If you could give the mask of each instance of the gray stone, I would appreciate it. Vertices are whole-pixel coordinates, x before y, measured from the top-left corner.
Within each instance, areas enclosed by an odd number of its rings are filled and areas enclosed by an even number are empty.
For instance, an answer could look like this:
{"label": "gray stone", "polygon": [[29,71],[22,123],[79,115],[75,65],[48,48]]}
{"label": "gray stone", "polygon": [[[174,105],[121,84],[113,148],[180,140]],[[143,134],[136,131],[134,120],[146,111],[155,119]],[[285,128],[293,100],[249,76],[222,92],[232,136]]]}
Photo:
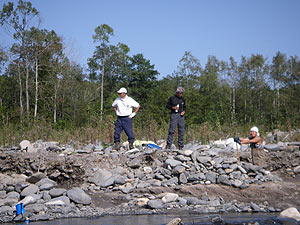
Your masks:
{"label": "gray stone", "polygon": [[52,183],[48,183],[44,184],[39,187],[40,191],[48,190],[52,189],[55,185]]}
{"label": "gray stone", "polygon": [[70,199],[76,203],[81,204],[82,204],[86,205],[91,203],[91,197],[85,193],[82,189],[78,188],[72,188],[71,190],[67,191],[67,195]]}
{"label": "gray stone", "polygon": [[229,179],[230,178],[226,175],[222,175],[218,176],[217,182],[221,184],[222,184],[226,185],[231,186],[232,183],[231,182]]}
{"label": "gray stone", "polygon": [[100,185],[107,181],[111,176],[112,178],[112,173],[108,171],[100,169],[99,169],[94,173],[93,177],[89,177],[88,180],[88,181],[97,185],[98,186],[102,186]]}
{"label": "gray stone", "polygon": [[41,180],[36,183],[36,185],[40,187],[41,186],[48,183],[53,184],[53,186],[57,186],[57,183],[54,181],[48,178],[42,178]]}
{"label": "gray stone", "polygon": [[70,205],[70,198],[69,198],[66,196],[59,196],[61,197],[54,198],[44,204],[48,205]]}
{"label": "gray stone", "polygon": [[203,156],[198,156],[197,159],[197,161],[203,164],[210,162],[212,160],[211,157]]}
{"label": "gray stone", "polygon": [[17,192],[14,191],[12,192],[7,193],[6,198],[13,198],[20,199],[20,194]]}
{"label": "gray stone", "polygon": [[15,191],[19,193],[21,193],[21,191],[25,188],[29,186],[29,184],[27,183],[17,183],[15,186]]}
{"label": "gray stone", "polygon": [[168,203],[176,201],[178,198],[179,197],[178,194],[170,193],[169,193],[165,194],[165,195],[162,199],[163,204],[164,203]]}
{"label": "gray stone", "polygon": [[206,176],[202,173],[197,173],[199,174],[195,174],[188,176],[188,181],[192,182],[195,181],[205,180],[206,178]]}
{"label": "gray stone", "polygon": [[[49,192],[44,191],[42,194],[42,196],[43,200],[47,201],[51,200],[51,196],[50,196]],[[57,196],[56,195],[56,197],[57,197]]]}
{"label": "gray stone", "polygon": [[207,180],[214,184],[216,183],[217,175],[216,173],[212,172],[208,172],[204,175],[206,176],[206,180]]}
{"label": "gray stone", "polygon": [[165,163],[167,164],[165,165],[169,165],[174,168],[174,167],[178,166],[182,164],[180,161],[171,159],[167,159]]}
{"label": "gray stone", "polygon": [[133,169],[139,168],[141,165],[141,160],[137,158],[135,158],[129,162],[128,166]]}
{"label": "gray stone", "polygon": [[296,166],[293,170],[295,174],[300,174],[300,165],[298,166]]}
{"label": "gray stone", "polygon": [[2,199],[6,198],[6,191],[2,190],[4,191],[0,191],[0,199]]}
{"label": "gray stone", "polygon": [[29,196],[38,192],[39,189],[37,185],[33,184],[30,185],[24,189],[22,191],[20,195],[22,196],[20,197],[24,197]]}
{"label": "gray stone", "polygon": [[29,204],[31,205],[27,205],[25,208],[25,212],[36,213],[38,213],[45,212],[47,208],[44,204]]}
{"label": "gray stone", "polygon": [[187,182],[187,178],[185,174],[186,173],[181,173],[179,177],[179,183],[182,184],[186,184]]}
{"label": "gray stone", "polygon": [[147,206],[152,209],[158,209],[163,208],[163,202],[161,200],[155,199],[157,200],[150,200],[147,202]]}
{"label": "gray stone", "polygon": [[40,172],[36,173],[32,175],[28,178],[25,180],[28,182],[34,184],[40,181],[41,179],[46,178],[46,175],[43,173]]}
{"label": "gray stone", "polygon": [[181,206],[183,206],[187,205],[187,200],[181,197],[178,197],[177,201],[178,201]]}
{"label": "gray stone", "polygon": [[3,213],[7,214],[8,213],[14,211],[14,208],[13,208],[9,206],[1,206],[0,208],[0,212]]}
{"label": "gray stone", "polygon": [[239,180],[235,180],[232,182],[232,186],[233,186],[237,188],[239,188],[243,183],[243,182]]}
{"label": "gray stone", "polygon": [[26,197],[19,202],[19,203],[23,203],[24,206],[35,203],[36,201],[34,197],[32,196],[26,196]]}
{"label": "gray stone", "polygon": [[283,150],[283,147],[281,145],[275,144],[266,144],[268,145],[264,145],[264,148],[270,151],[278,151]]}
{"label": "gray stone", "polygon": [[170,179],[162,182],[162,186],[165,186],[178,184],[178,178],[176,177],[174,177]]}
{"label": "gray stone", "polygon": [[67,190],[63,188],[54,188],[49,191],[49,195],[53,198],[58,197],[64,194],[64,192],[65,194]]}
{"label": "gray stone", "polygon": [[176,166],[172,171],[173,174],[177,175],[182,173],[185,172],[185,167],[184,167],[180,165],[178,166]]}

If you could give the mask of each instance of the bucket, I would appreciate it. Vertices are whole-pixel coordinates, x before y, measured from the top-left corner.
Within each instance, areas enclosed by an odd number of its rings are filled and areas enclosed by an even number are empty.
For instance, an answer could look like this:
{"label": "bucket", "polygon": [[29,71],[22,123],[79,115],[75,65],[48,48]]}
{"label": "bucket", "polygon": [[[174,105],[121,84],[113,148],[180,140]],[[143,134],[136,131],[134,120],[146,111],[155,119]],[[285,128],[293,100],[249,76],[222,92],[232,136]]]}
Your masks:
{"label": "bucket", "polygon": [[23,204],[24,203],[20,203],[16,205],[17,216],[18,215],[26,213],[25,212]]}

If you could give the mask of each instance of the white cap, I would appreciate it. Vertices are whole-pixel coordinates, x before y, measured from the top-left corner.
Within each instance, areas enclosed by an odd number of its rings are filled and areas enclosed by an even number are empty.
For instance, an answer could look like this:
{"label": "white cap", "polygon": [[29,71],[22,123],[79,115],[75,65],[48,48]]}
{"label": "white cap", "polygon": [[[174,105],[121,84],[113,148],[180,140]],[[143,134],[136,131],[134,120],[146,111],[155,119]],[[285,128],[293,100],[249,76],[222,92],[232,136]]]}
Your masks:
{"label": "white cap", "polygon": [[249,130],[252,131],[253,131],[257,133],[257,136],[261,135],[259,133],[258,127],[257,129],[256,125],[255,127],[253,127]]}
{"label": "white cap", "polygon": [[121,88],[116,92],[120,94],[121,93],[127,93],[127,92],[126,88],[123,87]]}

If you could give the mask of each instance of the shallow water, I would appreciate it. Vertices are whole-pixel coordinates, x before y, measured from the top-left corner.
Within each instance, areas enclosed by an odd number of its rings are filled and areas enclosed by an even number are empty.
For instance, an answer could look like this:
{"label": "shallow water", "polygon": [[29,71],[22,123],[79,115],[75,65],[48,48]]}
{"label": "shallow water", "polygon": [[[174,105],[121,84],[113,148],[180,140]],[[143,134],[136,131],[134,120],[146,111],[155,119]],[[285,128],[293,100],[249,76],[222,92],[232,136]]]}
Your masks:
{"label": "shallow water", "polygon": [[[92,218],[82,218],[60,219],[52,221],[45,221],[31,222],[28,224],[39,225],[128,225],[162,225],[166,224],[175,218],[179,217],[185,225],[208,225],[212,224],[219,225],[237,225],[242,224],[249,225],[247,224],[256,225],[296,225],[295,221],[288,219],[278,219],[276,214],[211,214],[207,215],[195,214],[188,214],[178,214],[172,215],[168,214],[164,215],[138,215],[116,216],[108,216]],[[27,225],[24,223],[6,223],[2,225]]]}

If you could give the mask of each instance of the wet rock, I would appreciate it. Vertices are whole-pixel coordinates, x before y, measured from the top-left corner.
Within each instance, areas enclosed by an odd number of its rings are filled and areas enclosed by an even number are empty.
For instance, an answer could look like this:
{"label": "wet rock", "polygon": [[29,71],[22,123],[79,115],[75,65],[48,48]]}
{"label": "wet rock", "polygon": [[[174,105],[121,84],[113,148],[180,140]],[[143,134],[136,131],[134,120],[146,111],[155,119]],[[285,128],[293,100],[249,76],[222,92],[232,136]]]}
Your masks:
{"label": "wet rock", "polygon": [[300,215],[299,211],[295,208],[293,207],[289,207],[291,208],[288,208],[284,210],[280,213],[279,217],[292,218],[298,221],[300,221]]}
{"label": "wet rock", "polygon": [[179,218],[174,218],[176,219],[172,219],[169,223],[168,221],[167,225],[178,225],[182,224],[181,221],[183,221]]}

